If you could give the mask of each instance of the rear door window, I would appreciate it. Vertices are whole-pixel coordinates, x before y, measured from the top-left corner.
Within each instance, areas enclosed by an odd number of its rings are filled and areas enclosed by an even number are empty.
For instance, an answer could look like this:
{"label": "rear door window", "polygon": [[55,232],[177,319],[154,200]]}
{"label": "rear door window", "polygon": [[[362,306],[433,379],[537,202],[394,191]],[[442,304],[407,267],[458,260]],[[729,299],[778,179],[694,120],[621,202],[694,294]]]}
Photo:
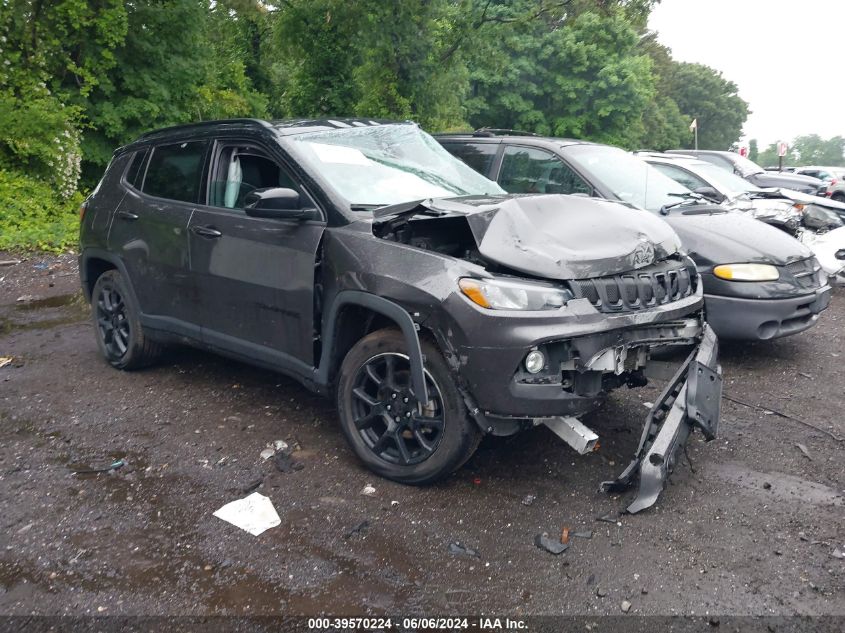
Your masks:
{"label": "rear door window", "polygon": [[168,199],[193,203],[197,202],[201,183],[202,171],[207,145],[207,141],[191,141],[157,146],[153,150],[143,183],[142,191],[149,195]]}
{"label": "rear door window", "polygon": [[500,144],[496,143],[448,143],[443,146],[452,154],[473,169],[485,176],[489,176]]}
{"label": "rear door window", "polygon": [[550,152],[541,149],[518,146],[506,146],[499,176],[499,184],[509,193],[533,193],[582,194],[591,195],[592,189],[584,180],[559,158]]}
{"label": "rear door window", "polygon": [[143,168],[148,150],[144,149],[135,152],[126,173],[126,182],[135,188],[140,190],[141,181],[143,177]]}

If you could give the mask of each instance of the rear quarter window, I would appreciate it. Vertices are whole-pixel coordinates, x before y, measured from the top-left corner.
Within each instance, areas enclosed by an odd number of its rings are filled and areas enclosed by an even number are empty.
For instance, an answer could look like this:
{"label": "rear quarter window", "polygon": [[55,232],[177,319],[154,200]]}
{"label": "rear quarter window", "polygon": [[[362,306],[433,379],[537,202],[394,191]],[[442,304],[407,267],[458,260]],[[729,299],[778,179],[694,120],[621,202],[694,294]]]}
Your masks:
{"label": "rear quarter window", "polygon": [[468,143],[464,144],[450,143],[443,143],[444,148],[471,168],[485,176],[489,176],[491,170],[495,159],[499,144],[485,143]]}
{"label": "rear quarter window", "polygon": [[202,171],[207,145],[206,141],[192,141],[158,146],[153,149],[143,182],[142,192],[152,196],[187,202],[197,202],[200,190]]}

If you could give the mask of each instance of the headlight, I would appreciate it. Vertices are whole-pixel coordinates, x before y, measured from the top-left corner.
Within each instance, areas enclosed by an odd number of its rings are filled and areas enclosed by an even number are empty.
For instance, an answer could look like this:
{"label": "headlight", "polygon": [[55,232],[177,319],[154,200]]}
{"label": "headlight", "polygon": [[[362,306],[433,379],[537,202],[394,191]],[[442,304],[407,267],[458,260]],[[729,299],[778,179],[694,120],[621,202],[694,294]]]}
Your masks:
{"label": "headlight", "polygon": [[459,286],[464,295],[476,304],[485,308],[497,310],[551,310],[560,308],[573,297],[569,291],[543,285],[500,280],[461,278],[459,282]]}
{"label": "headlight", "polygon": [[746,263],[744,264],[727,264],[716,266],[713,270],[714,275],[722,279],[736,281],[773,281],[779,278],[779,270],[774,266],[766,264],[756,264]]}

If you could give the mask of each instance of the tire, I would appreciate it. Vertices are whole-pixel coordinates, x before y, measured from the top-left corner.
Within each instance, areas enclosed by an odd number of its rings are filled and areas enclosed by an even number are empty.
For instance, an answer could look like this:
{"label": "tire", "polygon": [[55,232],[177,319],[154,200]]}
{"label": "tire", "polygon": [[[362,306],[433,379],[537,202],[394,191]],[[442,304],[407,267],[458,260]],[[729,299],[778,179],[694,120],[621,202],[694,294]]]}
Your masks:
{"label": "tire", "polygon": [[140,321],[140,313],[126,282],[118,270],[109,270],[102,274],[95,283],[91,298],[92,319],[99,348],[104,357],[113,367],[124,370],[130,370],[145,367],[156,361],[163,351],[163,347],[145,336]]}
{"label": "tire", "polygon": [[422,485],[431,483],[448,476],[462,466],[475,452],[481,440],[481,431],[470,417],[443,358],[436,346],[427,340],[421,340],[430,404],[424,408],[416,401],[410,387],[410,370],[404,337],[399,330],[384,329],[369,334],[354,345],[343,361],[338,378],[337,405],[342,430],[355,453],[368,468],[382,477],[405,484]]}

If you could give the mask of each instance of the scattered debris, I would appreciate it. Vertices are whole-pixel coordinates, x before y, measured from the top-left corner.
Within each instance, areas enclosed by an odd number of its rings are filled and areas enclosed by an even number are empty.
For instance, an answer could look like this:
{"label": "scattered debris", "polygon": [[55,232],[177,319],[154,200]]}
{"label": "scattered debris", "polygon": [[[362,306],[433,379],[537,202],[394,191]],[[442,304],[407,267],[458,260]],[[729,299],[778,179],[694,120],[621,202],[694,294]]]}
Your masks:
{"label": "scattered debris", "polygon": [[348,539],[355,535],[359,534],[366,531],[370,525],[368,520],[363,520],[344,534],[344,538]]}
{"label": "scattered debris", "polygon": [[278,453],[290,453],[288,444],[282,440],[275,440],[260,452],[260,458],[265,461]]}
{"label": "scattered debris", "polygon": [[809,539],[804,532],[799,532],[798,535],[799,539],[804,542],[808,542],[810,540]]}
{"label": "scattered debris", "polygon": [[770,490],[772,487],[772,486],[770,482],[764,482],[763,484],[763,488],[766,490]]}
{"label": "scattered debris", "polygon": [[800,424],[824,434],[838,442],[845,442],[845,438],[837,436],[832,432],[790,415],[773,409],[767,409],[758,405],[752,404],[723,393],[722,398],[743,406],[764,412],[768,411],[777,416]]}
{"label": "scattered debris", "polygon": [[612,512],[596,518],[597,522],[598,521],[617,524],[619,518],[617,514]]}
{"label": "scattered debris", "polygon": [[0,260],[0,267],[14,266],[20,264],[22,260]]}
{"label": "scattered debris", "polygon": [[807,448],[804,444],[798,443],[794,444],[802,453],[808,460],[812,461],[812,458]]}
{"label": "scattered debris", "polygon": [[26,295],[22,295],[16,299],[17,302],[24,303],[29,303],[35,301],[36,301],[40,298],[34,295],[24,294]]}
{"label": "scattered debris", "polygon": [[455,555],[465,555],[473,557],[480,558],[480,554],[478,551],[463,545],[459,542],[451,542],[448,546],[448,553]]}
{"label": "scattered debris", "polygon": [[376,488],[370,484],[368,482],[362,489],[360,494],[367,496],[371,496],[375,494],[376,492]]}
{"label": "scattered debris", "polygon": [[23,534],[27,532],[33,527],[34,523],[30,523],[26,525],[17,530],[17,534]]}
{"label": "scattered debris", "polygon": [[571,535],[574,537],[580,538],[591,539],[593,535],[593,531],[591,530],[588,530],[584,531],[575,532]]}
{"label": "scattered debris", "polygon": [[250,533],[254,536],[258,536],[268,529],[279,525],[281,521],[270,499],[257,491],[247,497],[228,503],[212,514],[214,516]]}
{"label": "scattered debris", "polygon": [[799,375],[806,378],[811,379],[812,379],[812,376],[810,374],[802,372],[799,372]]}
{"label": "scattered debris", "polygon": [[473,480],[473,484],[476,485],[481,485],[482,481],[481,478],[477,477],[476,476]]}
{"label": "scattered debris", "polygon": [[551,539],[548,534],[549,533],[544,532],[535,536],[534,543],[538,548],[543,549],[552,554],[557,555],[561,554],[569,548],[569,544],[564,544],[557,540]]}
{"label": "scattered debris", "polygon": [[0,368],[4,367],[11,364],[13,361],[13,357],[0,357]]}
{"label": "scattered debris", "polygon": [[600,587],[597,587],[595,593],[597,597],[602,598],[606,597],[608,594],[606,590]]}
{"label": "scattered debris", "polygon": [[832,557],[841,560],[845,560],[845,551],[839,550],[840,549],[835,549],[831,554]]}
{"label": "scattered debris", "polygon": [[72,469],[74,474],[80,475],[89,474],[94,474],[103,473],[115,470],[127,465],[126,459],[119,459],[106,466],[98,468],[92,468]]}
{"label": "scattered debris", "polygon": [[570,531],[568,527],[563,527],[562,529],[560,541],[563,544],[568,544],[569,542],[570,535]]}
{"label": "scattered debris", "polygon": [[396,507],[399,505],[399,501],[395,500],[391,500],[391,507]]}
{"label": "scattered debris", "polygon": [[628,613],[630,610],[632,606],[631,602],[627,600],[623,600],[620,607],[623,613]]}
{"label": "scattered debris", "polygon": [[652,402],[650,402],[646,401],[642,403],[646,408],[650,409],[654,406]]}
{"label": "scattered debris", "polygon": [[286,473],[302,470],[304,466],[301,462],[295,461],[289,452],[281,451],[276,453],[274,460],[274,465],[279,472]]}
{"label": "scattered debris", "polygon": [[243,494],[248,494],[254,491],[260,487],[263,482],[263,477],[259,477],[256,479],[252,480],[240,489]]}
{"label": "scattered debris", "polygon": [[536,499],[536,496],[534,495],[529,494],[524,497],[521,501],[522,504],[526,506],[531,506]]}

